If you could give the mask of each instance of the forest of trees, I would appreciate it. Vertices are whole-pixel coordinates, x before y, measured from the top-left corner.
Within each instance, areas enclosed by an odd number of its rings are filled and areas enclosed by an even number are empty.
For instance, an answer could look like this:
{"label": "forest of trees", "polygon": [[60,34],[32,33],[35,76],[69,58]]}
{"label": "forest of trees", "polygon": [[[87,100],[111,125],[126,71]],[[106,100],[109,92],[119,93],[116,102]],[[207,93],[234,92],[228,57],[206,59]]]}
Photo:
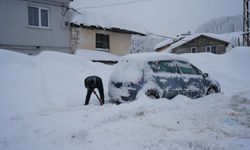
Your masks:
{"label": "forest of trees", "polygon": [[209,33],[222,34],[226,33],[239,32],[243,30],[243,20],[242,15],[238,15],[236,16],[232,16],[216,18],[208,21],[201,25],[200,25],[196,31],[196,33]]}

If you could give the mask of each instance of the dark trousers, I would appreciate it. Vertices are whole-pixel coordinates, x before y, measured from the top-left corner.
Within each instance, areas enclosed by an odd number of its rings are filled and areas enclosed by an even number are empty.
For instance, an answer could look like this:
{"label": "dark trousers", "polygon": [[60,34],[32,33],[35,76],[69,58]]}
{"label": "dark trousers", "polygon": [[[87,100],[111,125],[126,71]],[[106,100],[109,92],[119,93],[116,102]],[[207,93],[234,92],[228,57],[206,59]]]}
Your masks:
{"label": "dark trousers", "polygon": [[[99,100],[101,105],[105,104],[104,103],[104,91],[102,82],[98,82],[97,85],[96,89],[97,88],[98,89],[100,97],[97,99]],[[91,88],[89,89],[88,89],[86,97],[85,104],[83,105],[88,105],[90,100],[91,95],[95,88]]]}

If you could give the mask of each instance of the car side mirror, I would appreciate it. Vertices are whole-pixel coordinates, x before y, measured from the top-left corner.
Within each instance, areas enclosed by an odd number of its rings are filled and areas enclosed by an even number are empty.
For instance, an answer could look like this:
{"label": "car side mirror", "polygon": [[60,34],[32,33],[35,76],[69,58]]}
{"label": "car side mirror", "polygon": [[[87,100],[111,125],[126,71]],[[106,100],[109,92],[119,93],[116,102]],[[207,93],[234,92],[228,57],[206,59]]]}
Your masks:
{"label": "car side mirror", "polygon": [[208,73],[204,73],[203,76],[205,78],[206,78],[210,75]]}

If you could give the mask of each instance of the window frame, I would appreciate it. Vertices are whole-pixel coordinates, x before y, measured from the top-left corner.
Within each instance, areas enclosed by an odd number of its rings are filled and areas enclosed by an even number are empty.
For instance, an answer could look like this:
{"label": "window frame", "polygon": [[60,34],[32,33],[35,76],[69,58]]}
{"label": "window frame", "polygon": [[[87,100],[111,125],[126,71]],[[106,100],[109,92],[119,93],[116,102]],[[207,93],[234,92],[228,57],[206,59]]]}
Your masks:
{"label": "window frame", "polygon": [[[191,47],[191,52],[192,53],[197,53],[198,48],[196,47]],[[194,48],[195,50],[195,52],[192,51]]]}
{"label": "window frame", "polygon": [[[211,46],[211,53],[216,54],[217,54],[217,47],[215,46]],[[216,48],[214,50],[216,51],[214,52],[213,53],[213,48]]]}
{"label": "window frame", "polygon": [[[95,46],[97,50],[106,51],[110,51],[110,35],[108,34],[96,33],[96,37],[95,41],[96,45]],[[101,36],[101,41],[98,41],[97,38],[98,35]],[[106,41],[103,40],[103,37],[106,36],[108,40]],[[107,46],[108,45],[106,49],[103,45],[106,45],[103,43],[107,42]],[[100,44],[101,42],[102,47],[98,47],[97,44],[99,43]]]}
{"label": "window frame", "polygon": [[[211,46],[206,46],[205,48],[207,53],[211,53]],[[209,47],[209,52],[208,50]]]}
{"label": "window frame", "polygon": [[[27,17],[27,21],[28,27],[37,28],[50,29],[51,25],[50,27],[50,9],[46,7],[44,7],[33,5],[28,5],[27,8],[27,12],[28,16]],[[34,25],[30,25],[29,22],[29,7],[37,8],[38,10],[38,26]],[[42,26],[42,23],[41,10],[47,10],[48,14],[47,16],[48,18],[47,22],[48,20],[48,26]]]}
{"label": "window frame", "polygon": [[147,62],[147,63],[150,68],[154,73],[158,73],[157,63],[159,62],[156,61],[151,61]]}
{"label": "window frame", "polygon": [[[217,47],[214,45],[210,45],[212,46],[206,46],[206,52],[213,53],[213,54],[217,54]],[[210,51],[207,51],[207,48],[210,48]],[[213,48],[215,48],[215,52],[213,52]]]}

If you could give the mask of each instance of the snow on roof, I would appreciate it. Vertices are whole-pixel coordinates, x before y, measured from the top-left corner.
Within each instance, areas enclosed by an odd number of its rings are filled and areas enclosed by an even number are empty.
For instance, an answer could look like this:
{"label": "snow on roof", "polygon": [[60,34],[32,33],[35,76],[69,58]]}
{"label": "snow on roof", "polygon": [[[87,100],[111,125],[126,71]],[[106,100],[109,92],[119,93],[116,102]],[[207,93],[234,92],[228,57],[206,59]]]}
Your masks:
{"label": "snow on roof", "polygon": [[222,36],[218,35],[219,34],[207,33],[200,33],[198,34],[197,34],[185,37],[186,38],[182,39],[179,41],[173,44],[168,48],[163,51],[167,52],[171,52],[174,49],[188,42],[189,42],[194,39],[201,36],[204,36],[219,40],[227,43],[230,43],[227,39]]}
{"label": "snow on roof", "polygon": [[154,50],[156,50],[170,44],[174,42],[174,40],[172,39],[167,39],[157,44],[156,45],[154,48]]}
{"label": "snow on roof", "polygon": [[76,49],[75,55],[82,56],[83,56],[88,59],[90,60],[101,61],[118,61],[118,60],[120,56],[115,55],[108,52],[102,51],[93,50],[83,49],[78,49],[77,51]]}
{"label": "snow on roof", "polygon": [[99,27],[105,29],[115,29],[124,30],[130,32],[135,32],[135,34],[145,34],[147,33],[145,28],[144,28],[140,25],[127,19],[128,18],[124,18],[113,15],[106,14],[101,12],[86,10],[77,10],[82,14],[77,13],[73,13],[71,20],[71,23],[78,25],[82,25],[91,27],[92,26]]}

